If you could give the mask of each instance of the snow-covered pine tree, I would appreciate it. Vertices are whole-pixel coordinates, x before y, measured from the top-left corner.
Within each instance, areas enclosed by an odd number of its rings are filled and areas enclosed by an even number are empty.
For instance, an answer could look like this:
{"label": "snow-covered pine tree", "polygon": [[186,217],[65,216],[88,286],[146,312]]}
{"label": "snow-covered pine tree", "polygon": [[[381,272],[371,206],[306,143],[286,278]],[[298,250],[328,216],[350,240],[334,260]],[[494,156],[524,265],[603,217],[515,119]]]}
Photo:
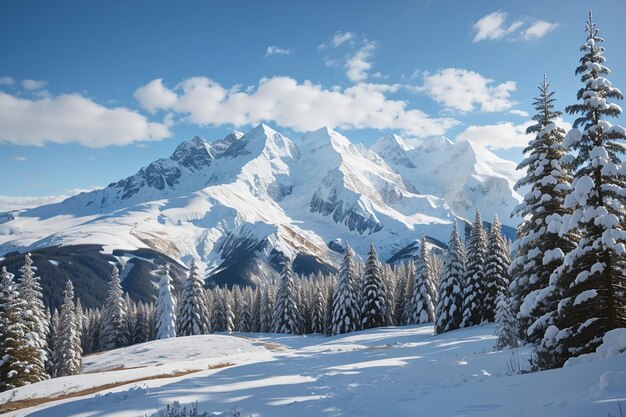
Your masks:
{"label": "snow-covered pine tree", "polygon": [[169,271],[169,267],[166,263],[159,271],[161,278],[159,282],[159,291],[156,303],[156,339],[162,339],[176,337],[176,301],[173,294],[174,293],[174,289]]}
{"label": "snow-covered pine tree", "polygon": [[75,307],[75,314],[77,322],[78,329],[81,337],[80,342],[82,352],[84,353],[86,349],[86,344],[88,321],[88,317],[85,311],[82,306],[81,300],[77,297]]}
{"label": "snow-covered pine tree", "polygon": [[252,307],[252,332],[261,332],[261,315],[262,307],[261,309],[262,301],[262,290],[259,285],[255,288],[253,297],[254,301]]}
{"label": "snow-covered pine tree", "polygon": [[100,339],[101,319],[101,315],[100,310],[97,308],[90,312],[89,326],[87,332],[87,348],[84,353],[92,353],[100,351]]}
{"label": "snow-covered pine tree", "polygon": [[396,302],[395,298],[396,294],[396,281],[393,272],[390,265],[386,264],[381,266],[381,271],[386,291],[386,295],[385,299],[386,301],[387,323],[390,325],[396,325],[395,318],[395,312],[394,310]]}
{"label": "snow-covered pine tree", "polygon": [[335,286],[333,297],[332,335],[348,333],[359,329],[360,317],[360,311],[358,303],[358,295],[356,292],[356,281],[354,261],[353,260],[354,254],[349,244],[346,244],[344,259],[340,271],[339,277]]}
{"label": "snow-covered pine tree", "polygon": [[118,269],[114,265],[111,277],[109,288],[102,312],[102,322],[100,332],[100,346],[101,350],[108,350],[126,346],[128,342],[125,330],[126,326],[126,307]]}
{"label": "snow-covered pine tree", "polygon": [[230,293],[231,306],[231,310],[233,315],[233,323],[235,327],[233,330],[236,330],[238,326],[241,314],[241,311],[243,302],[243,298],[241,288],[236,284],[232,286]]}
{"label": "snow-covered pine tree", "polygon": [[326,279],[324,283],[324,287],[326,303],[325,308],[325,327],[324,334],[328,335],[332,335],[333,321],[333,305],[334,289],[336,285],[337,277],[336,275],[332,275]]}
{"label": "snow-covered pine tree", "polygon": [[414,293],[414,288],[416,276],[416,268],[414,259],[411,258],[406,264],[403,269],[404,275],[404,281],[405,287],[402,308],[402,314],[401,321],[402,325],[407,325],[412,323],[412,317],[416,307]]}
{"label": "snow-covered pine tree", "polygon": [[411,304],[412,310],[409,317],[409,324],[417,324],[430,323],[434,322],[434,309],[433,300],[431,296],[431,290],[429,290],[429,283],[435,282],[431,275],[428,252],[426,246],[426,236],[422,234],[420,245],[420,253],[415,274]]}
{"label": "snow-covered pine tree", "polygon": [[206,308],[206,304],[204,298],[204,292],[203,281],[198,271],[193,259],[190,266],[189,274],[185,282],[180,302],[180,310],[176,332],[178,336],[200,335],[210,333],[210,328],[209,313]]}
{"label": "snow-covered pine tree", "polygon": [[0,351],[2,355],[0,359],[0,392],[24,385],[41,381],[48,378],[40,352],[35,345],[28,340],[29,328],[24,319],[24,311],[28,307],[17,291],[12,275],[3,267],[0,273]]}
{"label": "snow-covered pine tree", "polygon": [[60,311],[60,322],[59,329],[55,343],[54,353],[55,373],[56,377],[74,375],[80,373],[82,369],[82,351],[80,343],[81,336],[78,321],[76,315],[74,300],[74,289],[71,281],[67,280],[64,296],[64,301]]}
{"label": "snow-covered pine tree", "polygon": [[484,276],[487,253],[487,239],[485,231],[483,227],[481,215],[479,210],[477,210],[475,220],[471,232],[467,248],[466,278],[465,280],[462,327],[468,327],[478,325],[483,321],[483,306],[485,290],[484,286],[485,282]]}
{"label": "snow-covered pine tree", "polygon": [[239,332],[252,332],[252,320],[251,316],[252,302],[251,294],[248,287],[242,293],[242,299],[240,307],[240,313],[239,322],[237,327]]}
{"label": "snow-covered pine tree", "polygon": [[564,254],[574,248],[576,237],[571,233],[560,234],[563,216],[572,212],[564,207],[564,199],[571,186],[571,171],[560,160],[566,153],[563,143],[565,131],[556,124],[561,113],[554,109],[555,98],[544,75],[544,79],[539,86],[539,94],[533,104],[537,112],[533,118],[535,123],[526,130],[536,136],[524,151],[526,157],[516,168],[527,173],[515,184],[515,189],[529,188],[522,203],[516,207],[513,213],[523,219],[518,229],[517,238],[512,247],[516,255],[509,268],[511,282],[509,287],[511,307],[517,320],[521,338],[527,342],[538,343],[550,322],[542,323],[556,307],[558,300],[558,293],[547,297],[541,292],[549,286],[550,276],[563,260]]}
{"label": "snow-covered pine tree", "polygon": [[455,223],[453,231],[449,241],[448,250],[444,258],[442,275],[439,286],[439,297],[436,312],[435,333],[441,333],[457,329],[461,326],[463,302],[463,290],[464,286],[466,262],[465,249],[461,240],[457,224]]}
{"label": "snow-covered pine tree", "polygon": [[507,347],[514,348],[518,346],[517,336],[518,332],[516,325],[516,321],[512,313],[507,291],[499,292],[497,296],[497,305],[495,317],[495,322],[496,326],[495,335],[498,337],[497,342],[497,348],[501,350]]}
{"label": "snow-covered pine tree", "polygon": [[262,292],[262,299],[260,309],[261,313],[260,320],[260,331],[264,333],[270,333],[273,329],[273,315],[275,303],[275,295],[273,285],[269,284],[260,289]]}
{"label": "snow-covered pine tree", "polygon": [[[49,329],[49,324],[43,300],[42,289],[40,282],[40,278],[35,274],[35,270],[30,253],[26,253],[24,261],[24,265],[20,268],[20,280],[16,287],[21,299],[28,308],[24,309],[22,320],[29,330],[26,338],[39,350],[41,357],[41,361],[45,364],[49,359],[48,341]],[[47,377],[45,371],[42,377]]]}
{"label": "snow-covered pine tree", "polygon": [[623,95],[606,77],[610,72],[605,63],[603,41],[598,35],[598,30],[590,12],[586,26],[587,38],[581,49],[583,56],[576,70],[583,84],[577,95],[579,102],[566,108],[567,113],[578,115],[571,130],[565,137],[564,144],[575,156],[570,158],[574,172],[573,188],[565,200],[565,206],[573,210],[569,224],[569,230],[576,229],[581,235],[576,247],[565,256],[563,268],[555,274],[554,285],[563,291],[553,326],[548,327],[542,341],[543,349],[555,352],[553,366],[561,366],[567,358],[594,351],[607,331],[626,326],[626,240],[624,207],[626,203],[626,166],[622,165],[619,154],[626,152],[626,131],[623,127],[611,124],[607,119],[620,116],[621,108],[608,100],[623,99]]}
{"label": "snow-covered pine tree", "polygon": [[273,331],[276,333],[283,333],[296,334],[300,333],[301,327],[301,316],[297,305],[294,281],[293,282],[291,261],[285,257],[284,262],[283,275],[281,281],[276,297],[276,302],[274,312],[274,327]]}
{"label": "snow-covered pine tree", "polygon": [[311,312],[311,331],[315,334],[323,334],[325,330],[326,303],[327,305],[326,294],[322,278],[313,284],[314,290]]}
{"label": "snow-covered pine tree", "polygon": [[385,285],[379,260],[378,260],[373,242],[372,241],[364,273],[361,315],[361,329],[367,329],[389,325],[387,324],[388,315],[386,310],[387,306]]}
{"label": "snow-covered pine tree", "polygon": [[227,288],[220,289],[215,287],[214,291],[211,315],[211,330],[214,332],[229,332],[233,330],[232,315],[228,301]]}
{"label": "snow-covered pine tree", "polygon": [[138,314],[138,305],[133,301],[128,293],[125,292],[124,301],[126,308],[126,319],[124,328],[125,336],[127,341],[127,345],[131,345],[135,342],[136,336],[135,332],[137,328]]}
{"label": "snow-covered pine tree", "polygon": [[56,368],[56,364],[54,362],[54,350],[55,342],[58,337],[60,326],[60,321],[58,309],[55,308],[51,316],[50,323],[50,333],[48,347],[49,353],[50,351],[49,359],[46,365],[47,372],[51,377],[55,377]]}
{"label": "snow-covered pine tree", "polygon": [[490,230],[486,263],[485,270],[485,278],[483,304],[483,321],[491,322],[495,322],[495,318],[498,301],[498,294],[503,293],[508,294],[508,287],[510,283],[510,278],[508,273],[508,269],[510,265],[510,255],[508,252],[508,247],[502,235],[501,225],[497,215],[495,215]]}

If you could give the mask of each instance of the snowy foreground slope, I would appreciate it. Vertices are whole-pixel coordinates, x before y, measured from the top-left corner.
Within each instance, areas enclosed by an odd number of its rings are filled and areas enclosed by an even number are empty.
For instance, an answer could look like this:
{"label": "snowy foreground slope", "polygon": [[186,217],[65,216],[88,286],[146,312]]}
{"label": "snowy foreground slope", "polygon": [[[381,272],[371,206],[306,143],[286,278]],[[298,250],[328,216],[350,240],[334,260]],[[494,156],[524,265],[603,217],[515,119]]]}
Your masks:
{"label": "snowy foreground slope", "polygon": [[[523,367],[528,353],[494,352],[493,326],[482,326],[433,336],[430,325],[370,330],[336,337],[244,334],[196,336],[151,342],[85,358],[87,372],[102,372],[56,379],[1,394],[0,402],[81,389],[109,382],[117,376],[118,381],[137,379],[140,375],[154,375],[175,370],[206,369],[182,377],[133,383],[87,396],[62,400],[15,412],[14,416],[158,416],[157,410],[174,401],[188,404],[197,401],[199,410],[231,417],[236,409],[243,416],[377,416],[606,416],[608,412],[619,415],[617,400],[626,401],[626,354],[583,360],[562,369],[530,374],[510,375],[508,361],[518,357]],[[218,369],[206,370],[220,363],[234,365]],[[121,366],[142,368],[105,372]]]}

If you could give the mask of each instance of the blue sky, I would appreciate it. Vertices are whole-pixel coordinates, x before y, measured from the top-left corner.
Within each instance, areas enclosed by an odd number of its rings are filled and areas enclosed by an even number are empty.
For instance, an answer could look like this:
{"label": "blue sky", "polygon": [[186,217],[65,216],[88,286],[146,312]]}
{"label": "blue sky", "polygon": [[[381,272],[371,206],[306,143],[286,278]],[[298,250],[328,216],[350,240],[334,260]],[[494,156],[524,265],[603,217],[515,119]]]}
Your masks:
{"label": "blue sky", "polygon": [[546,72],[561,107],[573,102],[580,82],[573,72],[580,56],[578,49],[584,38],[584,23],[590,6],[605,42],[612,83],[626,90],[626,57],[623,53],[625,1],[392,1],[184,1],[63,1],[47,2],[0,0],[0,210],[51,201],[80,190],[105,185],[131,174],[157,158],[169,156],[178,143],[197,134],[211,140],[221,138],[234,128],[245,131],[262,120],[292,138],[309,129],[331,125],[354,141],[369,145],[384,134],[398,133],[409,140],[443,134],[455,140],[478,140],[500,156],[519,161],[526,138],[523,134],[537,85]]}

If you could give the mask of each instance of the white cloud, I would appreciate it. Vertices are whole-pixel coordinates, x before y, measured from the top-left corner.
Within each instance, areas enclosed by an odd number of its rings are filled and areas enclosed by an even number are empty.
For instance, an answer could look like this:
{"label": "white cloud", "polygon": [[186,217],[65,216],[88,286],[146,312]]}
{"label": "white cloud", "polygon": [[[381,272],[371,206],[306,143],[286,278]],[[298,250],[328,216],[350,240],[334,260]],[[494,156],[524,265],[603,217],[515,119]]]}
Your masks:
{"label": "white cloud", "polygon": [[528,122],[518,125],[508,122],[502,122],[494,125],[470,126],[467,129],[457,136],[457,140],[463,141],[468,140],[475,143],[480,144],[490,149],[502,149],[521,148],[525,147],[534,136],[531,134],[525,134],[526,129],[534,122]]}
{"label": "white cloud", "polygon": [[4,85],[9,86],[11,86],[15,84],[15,80],[13,78],[6,76],[2,76],[4,77],[0,77],[0,86]]}
{"label": "white cloud", "polygon": [[370,61],[376,48],[376,42],[371,42],[366,40],[364,45],[356,51],[356,53],[348,58],[345,65],[347,70],[346,74],[350,81],[355,82],[361,82],[366,80],[368,76],[367,71],[371,70],[372,64]]}
{"label": "white cloud", "polygon": [[474,32],[476,32],[472,42],[477,42],[485,40],[498,40],[515,31],[521,27],[523,23],[522,21],[518,20],[509,25],[506,24],[508,14],[501,11],[497,11],[486,15],[473,24]]}
{"label": "white cloud", "polygon": [[291,54],[291,49],[286,48],[282,48],[278,46],[274,45],[270,46],[268,46],[266,52],[265,56],[278,55],[287,55]]}
{"label": "white cloud", "polygon": [[66,94],[55,97],[33,100],[20,98],[0,92],[0,142],[22,145],[42,145],[47,142],[62,143],[77,143],[90,147],[102,147],[112,145],[126,145],[134,142],[158,140],[171,136],[170,130],[163,124],[150,122],[141,114],[123,107],[108,108],[77,94]]}
{"label": "white cloud", "polygon": [[529,40],[538,39],[557,28],[560,25],[557,23],[551,23],[543,20],[539,20],[520,33],[523,40]]}
{"label": "white cloud", "polygon": [[12,160],[23,162],[21,161],[26,161],[27,159],[26,157],[22,156],[15,156],[11,158],[14,159]]}
{"label": "white cloud", "polygon": [[133,97],[147,110],[151,113],[155,113],[159,109],[167,108],[171,106],[176,102],[177,98],[176,94],[172,92],[166,87],[163,84],[163,79],[156,79],[134,91]]}
{"label": "white cloud", "polygon": [[513,109],[508,112],[508,113],[522,117],[527,117],[529,116],[528,112],[521,110],[517,109]]}
{"label": "white cloud", "polygon": [[[510,122],[501,122],[496,124],[479,126],[473,125],[468,127],[467,129],[457,136],[457,140],[468,140],[472,142],[480,144],[490,149],[502,149],[523,148],[527,146],[530,140],[534,138],[536,134],[526,134],[526,129],[535,123],[534,121],[528,121],[522,124],[514,124]],[[571,130],[571,124],[562,120],[562,118],[558,118],[555,123],[566,131]]]}
{"label": "white cloud", "polygon": [[201,125],[233,125],[237,127],[272,121],[282,127],[304,131],[326,126],[333,128],[358,129],[367,128],[400,130],[408,136],[423,137],[443,134],[459,122],[449,118],[433,118],[417,109],[411,109],[406,101],[388,99],[385,94],[397,91],[401,86],[396,85],[361,83],[345,88],[336,87],[328,89],[308,81],[300,83],[288,76],[260,80],[256,87],[245,91],[235,88],[228,89],[207,77],[194,77],[185,80],[172,90],[165,87],[167,96],[176,95],[176,102],[165,105],[151,101],[146,104],[151,109],[160,109],[177,113],[186,122]]}
{"label": "white cloud", "polygon": [[47,81],[40,80],[24,79],[26,80],[22,80],[21,84],[24,89],[31,91],[44,89],[47,85]]}
{"label": "white cloud", "polygon": [[329,44],[323,43],[317,47],[320,49],[324,49],[330,46],[334,48],[338,47],[345,43],[350,42],[355,40],[357,36],[354,32],[343,32],[337,31],[334,35]]}
{"label": "white cloud", "polygon": [[102,187],[93,187],[86,189],[71,189],[65,190],[64,194],[51,196],[16,196],[0,195],[0,212],[37,207],[43,205],[57,203],[79,193],[92,191]]}
{"label": "white cloud", "polygon": [[424,81],[422,86],[415,88],[416,91],[423,92],[449,109],[464,112],[474,111],[478,106],[482,112],[498,112],[510,109],[515,103],[510,97],[511,93],[516,90],[516,82],[510,81],[492,86],[494,80],[486,78],[476,72],[464,69],[454,68],[445,68],[433,74],[425,73],[423,77]]}
{"label": "white cloud", "polygon": [[560,24],[548,22],[544,20],[537,20],[525,29],[521,30],[523,26],[527,23],[528,19],[519,19],[509,24],[507,21],[508,14],[499,10],[486,15],[473,24],[474,34],[473,42],[478,42],[486,40],[498,40],[502,39],[527,41],[540,38],[551,31],[557,28]]}

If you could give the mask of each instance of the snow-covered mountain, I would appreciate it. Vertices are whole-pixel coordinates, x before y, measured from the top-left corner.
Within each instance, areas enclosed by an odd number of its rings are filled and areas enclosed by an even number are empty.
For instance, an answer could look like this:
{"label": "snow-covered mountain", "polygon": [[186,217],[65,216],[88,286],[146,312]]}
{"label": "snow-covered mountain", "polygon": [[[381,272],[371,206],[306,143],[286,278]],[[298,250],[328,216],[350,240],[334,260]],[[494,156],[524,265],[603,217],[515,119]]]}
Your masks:
{"label": "snow-covered mountain", "polygon": [[517,222],[508,215],[521,198],[511,187],[518,177],[513,162],[502,160],[481,146],[467,142],[454,143],[445,138],[434,138],[412,147],[397,136],[385,137],[369,150],[326,127],[309,133],[294,141],[262,124],[245,134],[235,132],[220,140],[212,142],[196,137],[179,145],[171,157],[155,161],[132,176],[95,191],[74,196],[60,203],[0,215],[0,254],[46,247],[91,244],[102,245],[105,253],[148,248],[187,265],[192,257],[215,283],[248,282],[273,278],[283,254],[294,259],[294,267],[302,271],[333,271],[342,256],[335,249],[336,243],[349,241],[358,254],[364,255],[370,243],[375,242],[381,259],[389,259],[410,245],[424,232],[434,242],[447,242],[454,221],[466,222],[479,207],[487,220],[496,212],[504,223],[515,228]]}

